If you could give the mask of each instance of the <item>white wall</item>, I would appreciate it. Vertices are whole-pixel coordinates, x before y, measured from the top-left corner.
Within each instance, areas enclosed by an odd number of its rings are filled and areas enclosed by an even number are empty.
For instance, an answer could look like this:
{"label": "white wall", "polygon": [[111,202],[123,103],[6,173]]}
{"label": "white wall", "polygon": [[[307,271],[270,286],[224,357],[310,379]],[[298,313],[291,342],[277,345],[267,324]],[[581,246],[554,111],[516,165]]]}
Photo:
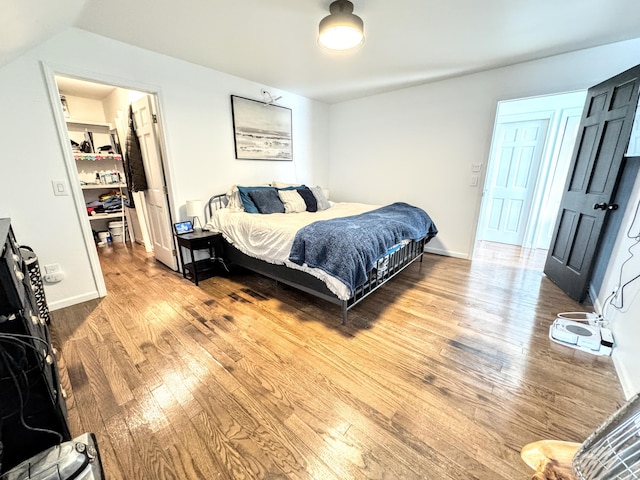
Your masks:
{"label": "white wall", "polygon": [[524,114],[529,114],[533,112],[543,112],[556,111],[560,109],[579,107],[583,107],[586,96],[586,89],[581,91],[559,94],[532,97],[521,99],[502,101],[499,106],[499,112],[500,116]]}
{"label": "white wall", "polygon": [[267,182],[277,180],[326,185],[328,178],[328,106],[287,92],[271,90],[275,94],[284,96],[279,104],[293,109],[294,162],[235,161],[230,100],[231,93],[260,100],[260,88],[269,87],[117,42],[76,29],[69,29],[32,50],[0,69],[0,140],[3,145],[1,160],[0,217],[10,217],[19,242],[32,247],[38,255],[41,264],[59,263],[66,274],[64,282],[46,287],[47,298],[52,310],[97,296],[96,284],[91,273],[88,252],[82,239],[81,226],[73,196],[54,196],[50,180],[69,180],[64,154],[69,147],[60,140],[40,61],[52,71],[144,91],[158,92],[161,116],[166,140],[171,207],[177,220],[183,218],[186,198],[207,198],[216,193],[224,192],[233,183]]}
{"label": "white wall", "polygon": [[[598,296],[598,304],[613,333],[616,344],[613,353],[615,365],[627,398],[640,391],[640,321],[640,279],[636,280],[622,291],[618,287],[635,278],[640,272],[640,247],[636,244],[640,238],[640,213],[637,208],[640,201],[640,176],[638,176],[628,203],[609,263]],[[640,162],[637,157],[628,161]],[[616,296],[610,297],[615,290]]]}
{"label": "white wall", "polygon": [[585,89],[637,64],[640,39],[600,47],[369,97],[331,106],[330,188],[333,199],[356,200],[380,203],[402,200],[424,208],[433,218],[441,233],[427,246],[429,251],[468,258],[472,251],[483,186],[470,187],[471,163],[483,163],[486,167],[497,104],[499,100],[519,98]]}
{"label": "white wall", "polygon": [[67,94],[65,97],[70,115],[65,119],[70,122],[85,123],[106,123],[102,101],[88,98],[79,97]]}

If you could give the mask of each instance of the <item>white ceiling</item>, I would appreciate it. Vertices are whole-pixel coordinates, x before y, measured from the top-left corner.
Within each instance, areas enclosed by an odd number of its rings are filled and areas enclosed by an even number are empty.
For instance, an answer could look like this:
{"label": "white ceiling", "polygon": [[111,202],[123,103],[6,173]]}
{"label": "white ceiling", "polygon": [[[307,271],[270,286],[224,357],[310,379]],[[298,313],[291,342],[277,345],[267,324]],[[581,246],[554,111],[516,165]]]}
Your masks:
{"label": "white ceiling", "polygon": [[0,29],[0,66],[39,42],[71,25],[117,40],[245,78],[275,88],[331,103],[436,80],[632,38],[640,37],[640,1],[633,0],[353,0],[355,13],[364,20],[366,43],[354,53],[329,54],[316,45],[317,25],[328,12],[329,0],[108,0],[59,0],[52,2],[37,0],[0,0],[3,12]]}

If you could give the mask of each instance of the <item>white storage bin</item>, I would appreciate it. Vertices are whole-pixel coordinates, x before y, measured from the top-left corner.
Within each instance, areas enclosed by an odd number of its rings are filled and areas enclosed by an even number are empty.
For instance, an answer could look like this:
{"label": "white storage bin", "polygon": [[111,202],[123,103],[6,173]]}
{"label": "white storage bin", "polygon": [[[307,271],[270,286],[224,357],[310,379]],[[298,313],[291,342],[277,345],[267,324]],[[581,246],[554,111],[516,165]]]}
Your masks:
{"label": "white storage bin", "polygon": [[123,221],[116,221],[114,222],[110,222],[108,226],[111,237],[113,243],[124,242],[126,241],[126,229]]}

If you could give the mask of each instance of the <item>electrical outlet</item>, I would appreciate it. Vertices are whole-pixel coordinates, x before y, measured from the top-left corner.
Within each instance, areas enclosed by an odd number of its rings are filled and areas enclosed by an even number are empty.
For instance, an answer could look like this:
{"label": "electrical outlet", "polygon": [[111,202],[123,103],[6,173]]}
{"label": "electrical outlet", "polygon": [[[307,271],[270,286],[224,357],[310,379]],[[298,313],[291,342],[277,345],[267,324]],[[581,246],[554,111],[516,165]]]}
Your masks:
{"label": "electrical outlet", "polygon": [[47,265],[44,265],[44,268],[45,274],[54,274],[60,272],[60,265],[58,264],[51,264]]}
{"label": "electrical outlet", "polygon": [[474,172],[480,172],[482,167],[482,163],[472,163],[472,166],[471,171]]}
{"label": "electrical outlet", "polygon": [[63,280],[64,278],[64,273],[62,272],[56,272],[58,273],[49,274],[45,274],[43,277],[44,280],[49,283],[57,283]]}

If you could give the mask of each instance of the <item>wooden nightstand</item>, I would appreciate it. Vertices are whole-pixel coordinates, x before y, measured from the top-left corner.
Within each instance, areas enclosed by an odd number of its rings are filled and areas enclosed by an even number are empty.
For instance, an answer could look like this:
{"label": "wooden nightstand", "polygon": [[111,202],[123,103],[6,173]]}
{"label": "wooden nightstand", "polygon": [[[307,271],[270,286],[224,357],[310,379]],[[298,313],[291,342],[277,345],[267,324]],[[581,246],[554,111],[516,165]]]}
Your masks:
{"label": "wooden nightstand", "polygon": [[[178,245],[180,253],[180,259],[183,277],[192,281],[197,285],[199,281],[211,277],[215,275],[216,268],[220,263],[226,269],[223,258],[223,247],[222,234],[203,230],[190,233],[176,235]],[[198,250],[208,250],[210,257],[195,261],[194,251]],[[187,249],[190,254],[190,261],[186,264],[183,249]]]}

